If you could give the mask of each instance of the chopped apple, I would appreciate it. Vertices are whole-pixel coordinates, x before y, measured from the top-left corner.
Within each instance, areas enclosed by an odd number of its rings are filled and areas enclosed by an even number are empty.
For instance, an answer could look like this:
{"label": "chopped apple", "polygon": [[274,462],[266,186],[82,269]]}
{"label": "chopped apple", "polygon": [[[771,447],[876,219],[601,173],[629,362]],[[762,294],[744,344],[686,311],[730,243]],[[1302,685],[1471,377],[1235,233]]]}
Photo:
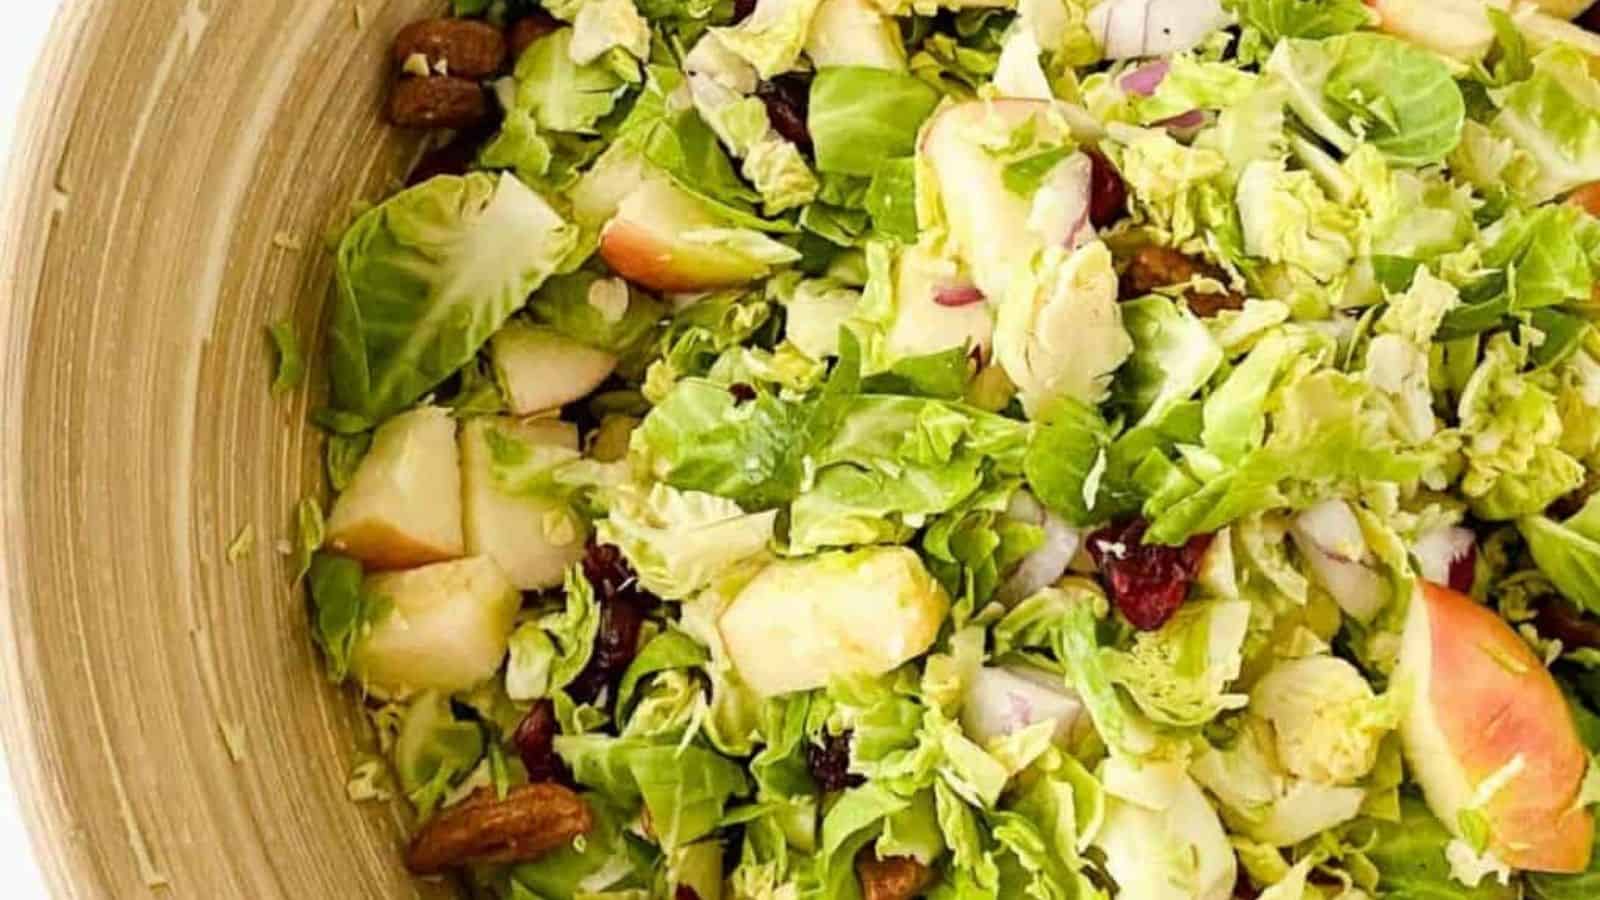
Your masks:
{"label": "chopped apple", "polygon": [[1069,128],[1059,105],[1039,100],[1007,99],[988,101],[970,101],[945,108],[924,129],[920,150],[933,175],[952,240],[982,294],[996,300],[1004,295],[1014,268],[1026,263],[1046,244],[1043,238],[1027,226],[1033,213],[1032,199],[1007,188],[1004,178],[1005,161],[992,149],[1006,145],[1017,129],[1032,121],[1035,140],[1042,144],[1060,143],[1068,137]]}
{"label": "chopped apple", "polygon": [[774,266],[799,259],[798,253],[754,230],[730,227],[718,219],[705,204],[663,176],[646,177],[624,200],[601,234],[600,255],[611,269],[631,282],[653,290],[678,293],[700,292],[741,286],[768,276]]}
{"label": "chopped apple", "polygon": [[1573,19],[1593,5],[1593,0],[1534,0],[1538,7],[1549,15],[1568,20]]}
{"label": "chopped apple", "polygon": [[1361,526],[1348,504],[1341,500],[1326,500],[1302,513],[1296,519],[1291,530],[1296,546],[1309,564],[1318,581],[1346,613],[1360,622],[1370,622],[1388,602],[1389,590],[1381,575],[1371,565],[1372,561]]}
{"label": "chopped apple", "polygon": [[1562,873],[1581,872],[1588,866],[1595,828],[1591,813],[1576,803],[1589,761],[1563,695],[1541,660],[1499,616],[1464,595],[1424,581],[1409,606],[1394,683],[1411,692],[1401,729],[1404,749],[1431,809],[1444,825],[1460,838],[1464,811],[1474,811],[1488,827],[1489,849],[1502,861],[1517,869]]}
{"label": "chopped apple", "polygon": [[[954,264],[937,256],[920,246],[907,249],[896,262],[895,283],[895,313],[885,338],[887,352],[895,358],[929,355],[964,346],[986,348],[992,343],[993,327],[992,314],[981,293],[969,284],[964,285]],[[958,296],[965,289],[971,296]]]}
{"label": "chopped apple", "polygon": [[534,415],[550,412],[589,395],[613,373],[619,361],[615,355],[589,346],[546,328],[513,320],[491,338],[490,347],[496,373],[511,410],[519,415]]}
{"label": "chopped apple", "polygon": [[822,0],[812,20],[805,46],[806,52],[815,67],[857,66],[902,71],[906,69],[906,56],[898,24],[894,18],[886,15],[869,0]]}
{"label": "chopped apple", "polygon": [[877,547],[847,552],[833,552],[799,560],[783,560],[769,564],[739,593],[717,622],[721,637],[740,676],[756,693],[768,697],[821,687],[838,675],[881,675],[925,652],[932,644],[949,609],[949,597],[912,550],[901,547]]}
{"label": "chopped apple", "polygon": [[487,557],[474,557],[406,571],[368,576],[362,592],[379,604],[381,612],[357,641],[351,657],[351,671],[369,692],[388,699],[403,699],[418,691],[431,690],[451,693],[471,688],[494,676],[503,661],[522,598],[496,563]]}
{"label": "chopped apple", "polygon": [[981,744],[1012,734],[1042,721],[1055,722],[1054,739],[1065,745],[1074,738],[1080,724],[1085,722],[1083,705],[1079,697],[1065,685],[1063,678],[1038,669],[1022,666],[992,667],[987,666],[979,669],[967,688],[961,707],[961,723],[967,735]]}
{"label": "chopped apple", "polygon": [[1595,182],[1583,186],[1575,190],[1568,196],[1567,201],[1584,210],[1592,216],[1600,217],[1600,182]]}
{"label": "chopped apple", "polygon": [[1590,55],[1600,56],[1600,37],[1566,20],[1587,5],[1587,0],[1541,0],[1536,4],[1516,4],[1503,0],[1366,0],[1379,16],[1382,30],[1439,53],[1469,63],[1481,60],[1494,43],[1495,33],[1486,13],[1490,6],[1508,10],[1513,21],[1535,51],[1557,43],[1567,43]]}
{"label": "chopped apple", "polygon": [[464,554],[460,499],[460,479],[454,419],[442,408],[424,407],[394,417],[377,430],[370,449],[358,467],[345,492],[335,502],[327,524],[327,546],[374,569],[400,569],[457,558]]}
{"label": "chopped apple", "polygon": [[577,458],[578,438],[576,426],[556,420],[521,421],[504,417],[479,417],[468,422],[462,433],[463,499],[467,552],[493,558],[518,590],[541,591],[561,584],[566,569],[583,558],[588,526],[564,498],[517,489],[496,475],[496,459],[509,452],[522,458],[512,467],[519,476],[536,474],[542,460],[554,464]]}
{"label": "chopped apple", "polygon": [[610,146],[572,188],[571,197],[573,220],[585,229],[598,230],[615,215],[623,200],[644,181],[647,173],[647,165],[642,157],[628,145],[618,142]]}

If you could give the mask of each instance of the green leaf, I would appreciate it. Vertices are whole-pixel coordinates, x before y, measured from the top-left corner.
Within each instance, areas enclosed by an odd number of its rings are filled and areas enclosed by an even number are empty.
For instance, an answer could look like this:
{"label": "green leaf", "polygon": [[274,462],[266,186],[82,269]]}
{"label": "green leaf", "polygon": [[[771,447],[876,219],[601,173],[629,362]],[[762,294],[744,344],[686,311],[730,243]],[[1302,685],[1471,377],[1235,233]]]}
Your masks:
{"label": "green leaf", "polygon": [[887,70],[861,67],[823,68],[812,83],[808,119],[819,171],[872,177],[884,160],[906,157],[913,153],[919,128],[938,103],[939,94],[912,76]]}
{"label": "green leaf", "polygon": [[1393,37],[1361,31],[1316,41],[1289,39],[1278,45],[1265,69],[1283,78],[1290,89],[1290,107],[1313,132],[1348,155],[1365,138],[1395,165],[1418,167],[1442,161],[1459,143],[1465,117],[1465,102],[1448,65],[1433,53]]}
{"label": "green leaf", "polygon": [[457,720],[453,714],[449,697],[432,691],[418,696],[404,714],[394,746],[395,769],[401,786],[423,819],[430,817],[452,787],[468,774],[484,755],[485,743],[482,728],[476,723]]}
{"label": "green leaf", "polygon": [[1035,432],[1027,453],[1025,468],[1029,485],[1041,502],[1078,528],[1096,525],[1138,506],[1138,502],[1127,486],[1118,482],[1117,473],[1112,472],[1113,434],[1109,426],[1089,407],[1073,402],[1064,403],[1053,420]]}
{"label": "green leaf", "polygon": [[1370,21],[1370,15],[1361,0],[1240,0],[1235,6],[1242,24],[1257,29],[1270,44],[1285,38],[1319,39],[1347,33],[1362,27]]}
{"label": "green leaf", "polygon": [[1006,188],[1013,193],[1026,198],[1032,198],[1048,175],[1063,161],[1075,153],[1077,148],[1069,145],[1058,145],[1037,150],[1007,163],[1002,170],[1002,180]]}
{"label": "green leaf", "polygon": [[1600,112],[1595,99],[1600,96],[1600,82],[1589,68],[1586,55],[1574,48],[1558,44],[1535,58],[1533,76],[1494,94],[1501,112],[1490,122],[1493,132],[1510,140],[1527,158],[1512,161],[1506,179],[1516,194],[1532,202],[1542,202],[1600,178]]}
{"label": "green leaf", "polygon": [[1159,428],[1177,407],[1197,393],[1211,378],[1223,363],[1223,351],[1205,324],[1185,307],[1164,296],[1152,295],[1120,304],[1123,323],[1133,341],[1133,351],[1117,380],[1117,398],[1134,419],[1134,427]]}
{"label": "green leaf", "polygon": [[1432,814],[1420,798],[1407,794],[1402,796],[1400,821],[1392,823],[1369,820],[1376,833],[1365,853],[1378,870],[1380,895],[1398,900],[1511,900],[1518,896],[1517,885],[1504,886],[1493,877],[1484,879],[1477,888],[1468,888],[1452,878],[1450,865],[1444,852],[1452,836]]}
{"label": "green leaf", "polygon": [[276,393],[285,393],[298,387],[303,382],[306,371],[304,358],[293,321],[285,319],[269,324],[268,330],[276,351],[277,367],[272,389]]}
{"label": "green leaf", "polygon": [[1600,614],[1600,540],[1596,536],[1583,534],[1566,524],[1559,524],[1544,516],[1531,516],[1518,521],[1518,527],[1537,566],[1551,581],[1565,598],[1579,608]]}
{"label": "green leaf", "polygon": [[348,674],[351,655],[364,623],[368,620],[368,604],[362,588],[363,572],[360,562],[336,554],[316,553],[310,562],[308,583],[313,609],[316,639],[326,655],[330,679],[341,683]]}
{"label": "green leaf", "polygon": [[293,580],[298,581],[306,576],[312,564],[314,556],[325,540],[325,520],[320,502],[316,498],[308,497],[299,501],[295,510],[296,531],[294,551],[292,559]]}
{"label": "green leaf", "polygon": [[333,434],[327,438],[325,465],[330,484],[335,492],[342,492],[347,488],[361,462],[365,457],[372,443],[372,432],[363,432],[355,435]]}
{"label": "green leaf", "polygon": [[474,174],[463,177],[441,176],[403,192],[359,218],[342,239],[338,253],[338,285],[333,314],[333,396],[338,410],[373,424],[409,406],[475,357],[479,349],[576,246],[577,230],[562,220],[546,202],[514,177]]}
{"label": "green leaf", "polygon": [[967,347],[954,347],[949,350],[927,355],[903,358],[894,362],[888,371],[871,377],[864,384],[864,390],[871,393],[905,395],[950,400],[961,400],[972,375]]}
{"label": "green leaf", "polygon": [[865,206],[877,231],[909,245],[916,242],[919,232],[917,212],[917,195],[914,157],[887,160],[880,164],[872,178],[864,199]]}

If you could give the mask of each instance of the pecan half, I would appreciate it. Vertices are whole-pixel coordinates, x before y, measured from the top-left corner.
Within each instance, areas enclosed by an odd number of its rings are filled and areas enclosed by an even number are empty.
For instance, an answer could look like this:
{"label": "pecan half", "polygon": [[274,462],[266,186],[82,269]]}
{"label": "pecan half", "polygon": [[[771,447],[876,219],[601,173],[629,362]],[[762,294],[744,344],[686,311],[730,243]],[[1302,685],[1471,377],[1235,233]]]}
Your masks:
{"label": "pecan half", "polygon": [[[1125,299],[1133,299],[1146,295],[1159,288],[1182,284],[1198,276],[1213,279],[1225,285],[1229,282],[1225,271],[1205,260],[1193,258],[1170,248],[1147,244],[1135,251],[1121,280],[1121,296]],[[1205,292],[1192,287],[1184,292],[1184,298],[1191,311],[1203,318],[1211,317],[1222,311],[1242,308],[1245,298],[1231,289],[1224,293]]]}
{"label": "pecan half", "polygon": [[593,818],[585,801],[571,789],[551,783],[536,783],[513,788],[503,801],[490,789],[481,789],[460,805],[441,812],[416,834],[406,854],[407,868],[416,875],[436,875],[470,864],[501,864],[531,860],[563,847],[592,828]]}
{"label": "pecan half", "polygon": [[562,24],[546,12],[539,10],[516,20],[508,28],[508,41],[513,66],[531,45],[560,28]]}
{"label": "pecan half", "polygon": [[429,69],[435,73],[469,79],[479,79],[495,74],[503,67],[507,54],[507,40],[500,30],[483,22],[469,19],[440,18],[415,22],[405,28],[397,35],[392,51],[396,66],[403,69],[413,56],[420,55],[426,59]]}
{"label": "pecan half", "polygon": [[920,894],[931,885],[934,879],[934,870],[912,857],[891,857],[884,859],[878,859],[871,849],[867,848],[856,858],[856,870],[865,900],[910,900]]}
{"label": "pecan half", "polygon": [[394,84],[389,103],[389,119],[394,125],[410,128],[442,128],[463,129],[484,123],[490,115],[490,104],[482,88],[477,82],[462,78],[437,76],[424,78],[406,78]]}

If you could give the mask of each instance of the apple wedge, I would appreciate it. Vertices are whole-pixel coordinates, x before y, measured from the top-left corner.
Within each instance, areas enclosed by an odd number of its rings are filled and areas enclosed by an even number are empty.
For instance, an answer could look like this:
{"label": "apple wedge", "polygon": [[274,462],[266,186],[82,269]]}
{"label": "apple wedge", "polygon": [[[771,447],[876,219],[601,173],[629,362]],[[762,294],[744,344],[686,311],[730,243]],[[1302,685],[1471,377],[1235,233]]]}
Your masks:
{"label": "apple wedge", "polygon": [[467,552],[492,558],[518,590],[535,591],[559,586],[566,569],[583,558],[588,527],[563,498],[521,490],[497,476],[497,458],[522,457],[508,465],[519,475],[536,473],[541,458],[553,464],[577,458],[579,437],[576,426],[556,420],[520,420],[504,417],[478,417],[464,425],[461,438],[464,526]]}
{"label": "apple wedge", "polygon": [[1589,763],[1569,709],[1550,673],[1528,646],[1498,615],[1465,596],[1432,583],[1421,581],[1408,610],[1395,680],[1411,697],[1400,728],[1405,752],[1432,811],[1457,837],[1462,837],[1463,812],[1480,815],[1488,827],[1489,850],[1513,868],[1554,873],[1581,872],[1588,866],[1594,833],[1593,816],[1576,803]]}
{"label": "apple wedge", "polygon": [[513,320],[491,338],[490,350],[497,378],[512,412],[523,416],[549,413],[589,395],[615,371],[618,361],[616,356],[569,338],[551,329]]}
{"label": "apple wedge", "polygon": [[755,230],[731,227],[720,221],[706,205],[663,176],[646,177],[620,204],[615,215],[602,231],[599,253],[609,267],[628,281],[652,290],[673,293],[701,292],[741,286],[766,277],[775,266],[798,260],[799,253]]}
{"label": "apple wedge", "polygon": [[345,492],[338,497],[328,519],[326,544],[332,549],[361,561],[368,569],[402,569],[457,558],[464,554],[455,420],[442,408],[424,407],[394,417],[376,431],[371,447],[354,474]]}
{"label": "apple wedge", "polygon": [[433,690],[450,693],[471,688],[495,675],[507,651],[509,637],[522,599],[495,562],[487,557],[474,557],[410,570],[369,576],[363,584],[363,592],[378,603],[381,611],[354,646],[350,670],[371,694],[390,699],[402,699],[420,691]]}
{"label": "apple wedge", "polygon": [[741,678],[759,694],[768,697],[821,687],[839,675],[880,675],[923,653],[933,644],[950,606],[949,597],[913,551],[902,547],[877,547],[848,552],[831,552],[803,559],[772,562],[748,583],[717,621],[721,637]]}
{"label": "apple wedge", "polygon": [[1570,44],[1588,55],[1600,57],[1600,37],[1567,20],[1587,6],[1587,0],[1540,0],[1536,3],[1515,3],[1506,0],[1366,0],[1379,17],[1381,30],[1441,54],[1469,63],[1481,60],[1495,41],[1495,35],[1486,11],[1491,7],[1507,10],[1513,21],[1536,52],[1559,42]]}

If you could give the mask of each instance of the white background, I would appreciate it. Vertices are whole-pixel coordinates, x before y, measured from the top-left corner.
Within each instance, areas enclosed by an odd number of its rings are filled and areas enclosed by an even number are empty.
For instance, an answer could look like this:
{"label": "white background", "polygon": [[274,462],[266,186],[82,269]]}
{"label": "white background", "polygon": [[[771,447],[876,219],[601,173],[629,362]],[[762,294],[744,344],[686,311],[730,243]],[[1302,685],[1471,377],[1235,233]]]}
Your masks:
{"label": "white background", "polygon": [[[9,160],[17,117],[29,76],[54,12],[60,5],[60,0],[0,0],[5,7],[5,21],[0,30],[0,159]],[[9,900],[44,900],[46,895],[19,812],[7,766],[0,766],[0,895]]]}

